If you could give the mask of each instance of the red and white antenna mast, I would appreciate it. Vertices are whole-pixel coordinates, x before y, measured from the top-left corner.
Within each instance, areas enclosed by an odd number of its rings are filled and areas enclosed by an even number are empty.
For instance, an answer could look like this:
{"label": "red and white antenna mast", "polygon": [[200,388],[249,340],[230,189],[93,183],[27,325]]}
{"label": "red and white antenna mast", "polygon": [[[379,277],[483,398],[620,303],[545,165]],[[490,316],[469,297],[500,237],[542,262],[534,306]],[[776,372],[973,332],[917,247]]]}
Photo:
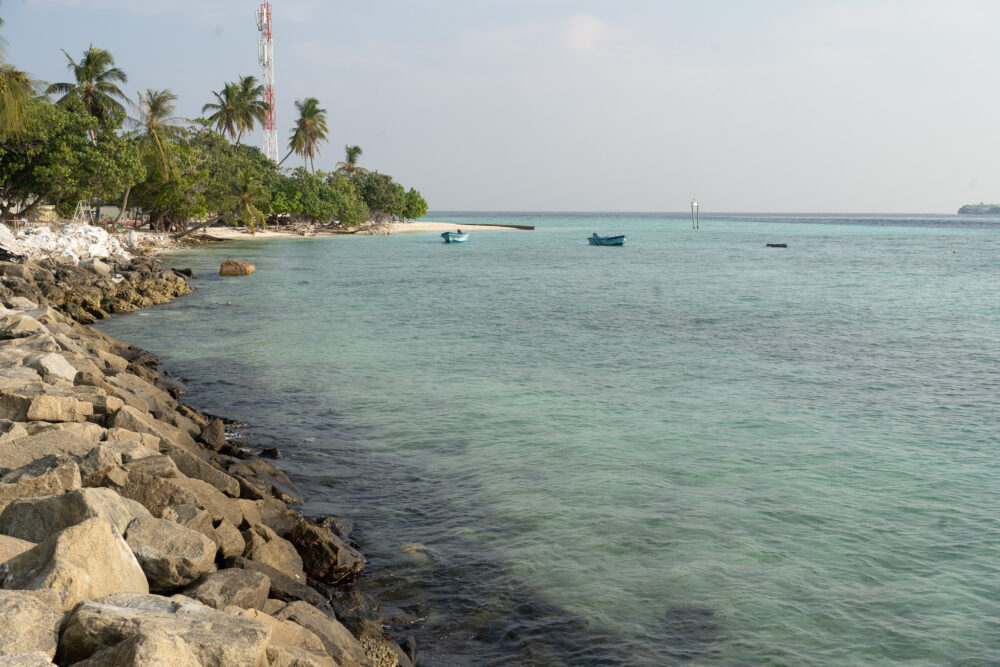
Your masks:
{"label": "red and white antenna mast", "polygon": [[273,15],[271,3],[265,0],[256,14],[258,28],[261,34],[258,45],[258,57],[263,70],[264,100],[269,106],[263,129],[263,151],[265,155],[277,163],[278,157],[278,146],[274,81],[273,34]]}

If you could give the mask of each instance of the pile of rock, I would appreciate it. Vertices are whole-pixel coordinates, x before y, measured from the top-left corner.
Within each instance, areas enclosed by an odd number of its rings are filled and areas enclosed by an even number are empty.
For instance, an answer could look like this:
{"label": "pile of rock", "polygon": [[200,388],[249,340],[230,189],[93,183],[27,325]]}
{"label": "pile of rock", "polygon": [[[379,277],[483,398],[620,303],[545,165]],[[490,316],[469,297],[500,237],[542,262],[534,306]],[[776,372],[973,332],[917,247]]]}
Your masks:
{"label": "pile of rock", "polygon": [[286,505],[299,497],[284,472],[227,441],[222,423],[178,401],[179,385],[160,380],[155,357],[84,326],[55,310],[14,296],[0,312],[0,665],[297,665],[412,665],[411,660],[383,630],[373,608],[351,609],[324,596],[360,574],[366,562],[330,519],[320,524],[305,520]]}
{"label": "pile of rock", "polygon": [[157,260],[148,258],[113,259],[106,262],[99,259],[84,260],[78,265],[56,256],[36,262],[0,262],[0,300],[7,301],[17,297],[22,297],[41,306],[48,306],[64,312],[82,324],[89,324],[112,314],[130,312],[153,305],[167,302],[192,290],[182,275],[164,267]]}
{"label": "pile of rock", "polygon": [[8,253],[28,259],[40,259],[56,256],[77,265],[82,259],[101,258],[119,258],[128,260],[130,256],[117,239],[103,228],[79,223],[49,225],[39,224],[27,226],[14,233],[4,225],[0,225],[0,247]]}

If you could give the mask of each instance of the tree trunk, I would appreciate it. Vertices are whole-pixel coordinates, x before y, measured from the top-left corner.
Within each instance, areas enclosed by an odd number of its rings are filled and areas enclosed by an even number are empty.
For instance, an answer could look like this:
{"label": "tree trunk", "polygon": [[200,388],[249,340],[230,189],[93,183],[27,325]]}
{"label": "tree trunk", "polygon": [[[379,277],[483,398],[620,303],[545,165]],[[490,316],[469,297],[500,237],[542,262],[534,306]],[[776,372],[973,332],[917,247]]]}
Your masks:
{"label": "tree trunk", "polygon": [[290,149],[289,151],[282,159],[278,164],[279,168],[283,163],[294,151],[294,149]]}
{"label": "tree trunk", "polygon": [[192,227],[191,227],[184,231],[173,236],[174,240],[177,240],[202,229],[216,222],[221,221],[221,218],[216,218]]}
{"label": "tree trunk", "polygon": [[15,218],[23,218],[31,214],[41,203],[44,199],[48,197],[51,192],[51,189],[35,199],[31,204],[24,208],[12,216]]}
{"label": "tree trunk", "polygon": [[132,186],[128,185],[125,190],[123,200],[120,211],[114,222],[116,225],[120,222],[126,211],[131,188]]}

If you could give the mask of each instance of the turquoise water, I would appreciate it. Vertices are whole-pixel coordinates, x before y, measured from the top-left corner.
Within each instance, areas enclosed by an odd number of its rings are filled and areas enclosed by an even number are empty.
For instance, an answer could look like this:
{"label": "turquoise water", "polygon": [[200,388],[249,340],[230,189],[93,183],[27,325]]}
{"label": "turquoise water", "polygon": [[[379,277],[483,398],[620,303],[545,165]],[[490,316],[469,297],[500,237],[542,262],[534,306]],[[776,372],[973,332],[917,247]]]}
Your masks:
{"label": "turquoise water", "polygon": [[[479,220],[538,225],[536,232],[473,231],[467,245],[447,246],[434,233],[230,243],[168,257],[170,266],[195,268],[199,291],[174,303],[104,322],[102,330],[160,354],[170,369],[191,381],[191,404],[246,421],[253,443],[283,448],[285,464],[309,494],[305,512],[343,514],[356,521],[355,537],[372,561],[360,588],[379,596],[398,636],[416,636],[425,664],[854,664],[1000,663],[1000,525],[998,413],[1000,221],[940,217],[706,217],[697,233],[682,216],[453,215],[430,216],[465,226]],[[227,255],[258,265],[252,278],[222,279],[213,274]],[[590,247],[584,238],[594,232],[629,234],[625,248]]]}

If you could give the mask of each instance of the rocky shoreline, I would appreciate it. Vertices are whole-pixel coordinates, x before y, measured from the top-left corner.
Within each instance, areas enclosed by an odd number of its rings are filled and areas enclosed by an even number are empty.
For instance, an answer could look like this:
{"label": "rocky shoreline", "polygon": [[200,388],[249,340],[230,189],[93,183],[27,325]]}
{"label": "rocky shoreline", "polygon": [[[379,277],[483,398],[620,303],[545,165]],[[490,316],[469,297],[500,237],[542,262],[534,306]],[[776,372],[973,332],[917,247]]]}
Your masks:
{"label": "rocky shoreline", "polygon": [[349,538],[350,523],[333,517],[307,521],[291,507],[301,500],[291,480],[279,468],[226,438],[224,422],[181,402],[184,386],[159,372],[156,357],[85,325],[105,317],[168,301],[191,291],[182,274],[148,258],[89,260],[78,265],[51,257],[35,263],[0,263],[0,516],[0,665],[209,665],[228,666],[413,665],[415,646],[405,651],[384,631],[376,602],[351,590],[350,582],[362,572],[366,560]]}

